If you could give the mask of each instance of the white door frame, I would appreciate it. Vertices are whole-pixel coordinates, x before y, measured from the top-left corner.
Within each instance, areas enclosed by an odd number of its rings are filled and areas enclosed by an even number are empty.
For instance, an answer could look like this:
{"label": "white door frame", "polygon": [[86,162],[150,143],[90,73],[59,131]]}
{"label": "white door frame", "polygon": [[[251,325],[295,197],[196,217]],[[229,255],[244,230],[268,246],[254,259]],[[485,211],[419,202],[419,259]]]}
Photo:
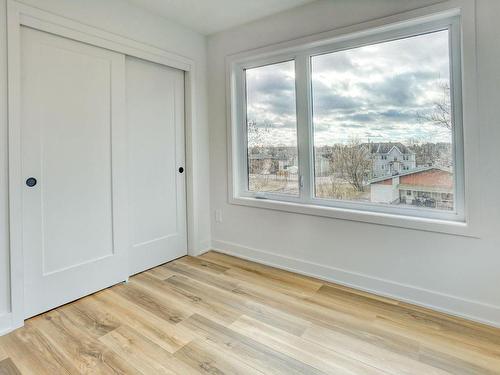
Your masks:
{"label": "white door frame", "polygon": [[11,320],[10,331],[24,325],[24,266],[22,236],[22,182],[21,167],[20,80],[20,53],[21,49],[20,38],[21,26],[25,26],[135,57],[181,70],[185,72],[185,130],[186,152],[186,180],[188,247],[189,254],[196,254],[198,233],[194,214],[198,208],[196,197],[199,185],[196,175],[197,166],[195,123],[195,87],[196,67],[193,60],[134,40],[101,30],[12,0],[7,1],[8,62],[8,122],[9,214],[10,257]]}

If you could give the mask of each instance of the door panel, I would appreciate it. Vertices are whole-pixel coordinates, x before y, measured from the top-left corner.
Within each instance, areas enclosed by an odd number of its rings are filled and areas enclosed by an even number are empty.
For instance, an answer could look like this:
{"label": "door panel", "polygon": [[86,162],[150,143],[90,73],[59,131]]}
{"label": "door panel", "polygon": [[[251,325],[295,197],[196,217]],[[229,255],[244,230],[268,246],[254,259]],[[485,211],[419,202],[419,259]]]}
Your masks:
{"label": "door panel", "polygon": [[184,79],[182,71],[127,56],[126,61],[127,106],[130,147],[129,152],[130,206],[131,218],[130,273],[133,274],[158,265],[187,254],[186,229],[185,174],[178,171],[179,167],[184,167]]}
{"label": "door panel", "polygon": [[127,160],[124,98],[125,64],[123,55],[53,35],[23,27],[21,33],[21,77],[22,168],[24,179],[33,176],[39,181],[36,186],[23,188],[23,244],[25,264],[25,310],[28,317],[127,279],[127,235],[126,166]]}

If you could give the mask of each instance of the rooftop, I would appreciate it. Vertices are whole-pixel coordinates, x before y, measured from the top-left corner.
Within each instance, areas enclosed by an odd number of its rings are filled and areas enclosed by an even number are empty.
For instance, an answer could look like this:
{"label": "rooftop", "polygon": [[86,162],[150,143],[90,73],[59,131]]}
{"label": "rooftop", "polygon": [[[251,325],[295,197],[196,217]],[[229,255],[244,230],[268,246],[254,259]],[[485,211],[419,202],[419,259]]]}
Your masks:
{"label": "rooftop", "polygon": [[409,186],[419,186],[426,187],[452,189],[453,187],[453,173],[446,169],[433,166],[429,167],[424,167],[418,168],[396,175],[377,178],[370,181],[369,184],[381,183],[395,177],[400,177],[399,184]]}
{"label": "rooftop", "polygon": [[404,154],[413,154],[413,152],[406,146],[400,142],[383,142],[379,143],[364,143],[363,146],[369,147],[370,153],[386,154],[388,153],[395,147]]}

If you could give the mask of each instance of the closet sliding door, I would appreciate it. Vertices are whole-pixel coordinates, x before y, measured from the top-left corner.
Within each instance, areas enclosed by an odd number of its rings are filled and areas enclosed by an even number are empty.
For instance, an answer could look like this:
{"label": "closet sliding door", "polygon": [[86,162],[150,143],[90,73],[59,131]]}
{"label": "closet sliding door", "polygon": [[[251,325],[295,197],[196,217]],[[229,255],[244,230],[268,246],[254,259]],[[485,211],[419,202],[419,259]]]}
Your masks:
{"label": "closet sliding door", "polygon": [[25,316],[30,317],[127,279],[128,275],[127,250],[128,246],[127,149],[125,98],[125,55],[33,29],[21,27],[21,115],[22,189],[22,217],[25,295]]}
{"label": "closet sliding door", "polygon": [[186,213],[186,194],[184,162],[184,72],[50,33],[21,26],[20,45],[20,103],[22,195],[22,244],[23,248],[25,317],[30,317],[128,279],[128,276],[187,254]]}
{"label": "closet sliding door", "polygon": [[187,254],[185,173],[184,168],[184,75],[182,71],[130,57],[106,49],[22,26],[20,44],[21,78],[20,82],[22,183],[22,240],[23,244],[25,317],[30,317],[128,279],[128,276]]}
{"label": "closet sliding door", "polygon": [[161,264],[187,254],[186,213],[184,117],[184,73],[179,70],[131,57],[126,58],[127,115],[129,138],[129,162],[130,230],[131,242],[129,250],[129,268],[131,275]]}

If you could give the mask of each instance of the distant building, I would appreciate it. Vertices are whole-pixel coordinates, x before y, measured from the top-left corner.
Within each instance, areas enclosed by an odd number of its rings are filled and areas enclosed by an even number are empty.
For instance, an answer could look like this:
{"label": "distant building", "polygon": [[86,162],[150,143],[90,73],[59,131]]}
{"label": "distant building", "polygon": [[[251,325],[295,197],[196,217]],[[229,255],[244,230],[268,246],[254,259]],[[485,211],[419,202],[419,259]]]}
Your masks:
{"label": "distant building", "polygon": [[267,152],[264,148],[261,152],[255,153],[250,153],[248,157],[249,174],[275,174],[287,171],[292,174],[297,174],[297,159],[295,155],[291,155],[284,150],[273,155]]}
{"label": "distant building", "polygon": [[406,146],[400,143],[385,142],[387,143],[367,143],[363,144],[364,147],[368,147],[373,163],[372,171],[373,177],[391,176],[409,171],[416,168],[416,157],[414,152],[413,152]]}
{"label": "distant building", "polygon": [[449,210],[453,210],[453,175],[450,171],[434,167],[424,167],[401,173],[399,175],[382,177],[376,178],[370,181],[371,189],[370,188],[371,201],[377,203],[398,204],[402,204]]}

